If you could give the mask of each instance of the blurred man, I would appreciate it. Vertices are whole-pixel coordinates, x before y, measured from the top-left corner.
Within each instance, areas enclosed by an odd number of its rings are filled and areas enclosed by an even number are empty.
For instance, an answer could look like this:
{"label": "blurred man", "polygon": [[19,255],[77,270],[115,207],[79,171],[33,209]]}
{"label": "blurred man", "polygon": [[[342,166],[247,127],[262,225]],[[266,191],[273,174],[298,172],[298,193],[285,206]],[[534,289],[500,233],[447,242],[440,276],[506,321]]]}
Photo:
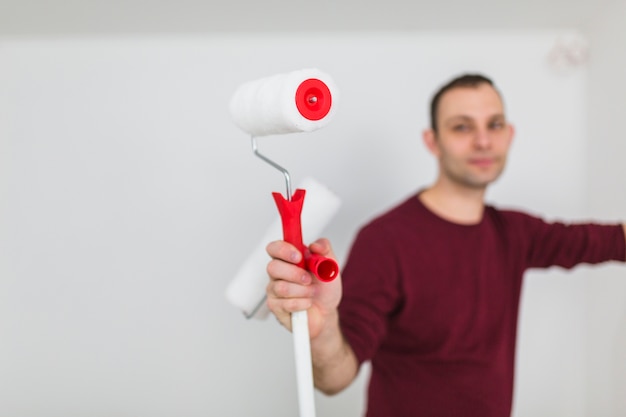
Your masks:
{"label": "blurred man", "polygon": [[[273,259],[268,265],[270,280],[267,290],[269,307],[283,325],[290,329],[290,312],[308,309],[315,386],[327,394],[338,393],[354,380],[362,363],[371,360],[372,370],[368,393],[367,417],[417,417],[422,416],[505,417],[511,414],[513,388],[517,318],[523,274],[528,269],[555,266],[570,268],[581,263],[593,264],[613,260],[626,260],[626,225],[576,224],[549,223],[521,212],[499,210],[484,203],[486,188],[503,173],[515,129],[507,122],[502,98],[490,79],[480,75],[464,75],[449,82],[436,93],[431,102],[431,127],[423,133],[424,144],[438,162],[438,176],[433,184],[365,225],[357,235],[341,277],[330,283],[320,283],[310,274],[295,265],[302,255],[292,246],[282,241],[269,243],[267,251]],[[329,241],[321,239],[310,246],[311,251],[334,258]]]}

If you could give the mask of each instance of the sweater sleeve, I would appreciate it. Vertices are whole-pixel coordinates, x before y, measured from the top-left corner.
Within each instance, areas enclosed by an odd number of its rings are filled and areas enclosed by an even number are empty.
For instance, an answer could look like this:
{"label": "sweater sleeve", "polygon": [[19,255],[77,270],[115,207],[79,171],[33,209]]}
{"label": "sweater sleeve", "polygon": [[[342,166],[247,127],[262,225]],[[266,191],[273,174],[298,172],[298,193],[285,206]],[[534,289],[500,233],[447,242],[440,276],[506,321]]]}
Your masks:
{"label": "sweater sleeve", "polygon": [[401,302],[401,292],[399,288],[397,267],[394,255],[393,242],[392,237],[386,237],[384,231],[379,227],[368,225],[359,232],[353,244],[346,264],[342,272],[343,282],[343,297],[339,307],[341,327],[344,335],[360,363],[372,358],[387,333],[388,317],[397,309]]}
{"label": "sweater sleeve", "polygon": [[568,224],[560,222],[549,223],[541,219],[530,216],[524,216],[523,225],[527,239],[527,267],[532,268],[544,268],[552,266],[558,266],[569,269],[579,264],[596,264],[608,261],[626,261],[626,246],[623,228],[621,224],[574,223]]}

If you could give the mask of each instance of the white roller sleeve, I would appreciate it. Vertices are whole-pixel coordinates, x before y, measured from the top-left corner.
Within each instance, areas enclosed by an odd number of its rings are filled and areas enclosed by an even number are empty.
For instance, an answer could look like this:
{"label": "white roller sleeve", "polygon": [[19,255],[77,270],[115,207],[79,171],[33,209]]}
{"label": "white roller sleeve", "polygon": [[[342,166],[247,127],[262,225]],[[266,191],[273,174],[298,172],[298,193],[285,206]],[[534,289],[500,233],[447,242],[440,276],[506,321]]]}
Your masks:
{"label": "white roller sleeve", "polygon": [[[239,308],[245,314],[250,315],[253,311],[263,300],[269,279],[266,270],[266,266],[270,259],[265,249],[269,242],[282,239],[282,225],[279,215],[269,228],[254,250],[241,266],[236,274],[227,287],[226,296],[230,303]],[[301,219],[303,238],[305,244],[310,243],[319,237],[323,230],[337,212],[341,203],[338,197],[323,185],[311,178],[305,178],[301,184],[297,187],[306,190],[305,199]],[[264,304],[261,309],[256,312],[254,318],[266,318],[268,311]]]}
{"label": "white roller sleeve", "polygon": [[[333,81],[330,76],[317,69],[303,69],[296,71],[275,75],[245,83],[238,87],[230,101],[230,110],[233,120],[238,127],[253,136],[257,136],[301,132],[310,132],[326,126],[333,117],[338,99],[337,90]],[[299,86],[305,81],[310,79],[319,80],[327,86],[332,100],[326,103],[332,104],[328,113],[319,120],[310,120],[303,116],[297,107],[295,97]]]}

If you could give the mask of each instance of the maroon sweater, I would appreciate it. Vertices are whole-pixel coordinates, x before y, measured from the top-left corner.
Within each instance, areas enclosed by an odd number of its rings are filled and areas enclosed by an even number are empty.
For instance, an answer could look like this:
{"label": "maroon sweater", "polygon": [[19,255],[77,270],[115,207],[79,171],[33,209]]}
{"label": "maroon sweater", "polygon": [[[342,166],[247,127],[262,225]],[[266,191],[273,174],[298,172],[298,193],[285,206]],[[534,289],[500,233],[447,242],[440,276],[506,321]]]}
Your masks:
{"label": "maroon sweater", "polygon": [[540,219],[518,212],[497,210],[488,206],[481,222],[476,225],[457,225],[432,214],[415,196],[361,228],[343,271],[344,294],[340,307],[340,319],[343,332],[360,362],[371,360],[372,370],[368,396],[367,417],[510,417],[512,402],[517,320],[523,273],[529,268],[563,267],[570,268],[579,263],[597,263],[609,260],[624,261],[626,254],[624,233],[621,225],[577,224],[547,223]]}

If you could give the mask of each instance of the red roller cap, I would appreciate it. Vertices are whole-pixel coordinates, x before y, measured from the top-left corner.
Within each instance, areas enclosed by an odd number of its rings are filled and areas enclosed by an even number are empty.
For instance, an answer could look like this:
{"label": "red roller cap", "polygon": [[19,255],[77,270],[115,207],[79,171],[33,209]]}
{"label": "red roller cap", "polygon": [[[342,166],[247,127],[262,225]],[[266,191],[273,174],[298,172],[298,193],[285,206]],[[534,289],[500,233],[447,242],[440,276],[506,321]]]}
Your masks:
{"label": "red roller cap", "polygon": [[330,90],[326,84],[320,80],[311,78],[304,81],[298,87],[295,98],[297,108],[301,115],[307,119],[315,121],[324,118],[330,111],[332,103],[332,96]]}

